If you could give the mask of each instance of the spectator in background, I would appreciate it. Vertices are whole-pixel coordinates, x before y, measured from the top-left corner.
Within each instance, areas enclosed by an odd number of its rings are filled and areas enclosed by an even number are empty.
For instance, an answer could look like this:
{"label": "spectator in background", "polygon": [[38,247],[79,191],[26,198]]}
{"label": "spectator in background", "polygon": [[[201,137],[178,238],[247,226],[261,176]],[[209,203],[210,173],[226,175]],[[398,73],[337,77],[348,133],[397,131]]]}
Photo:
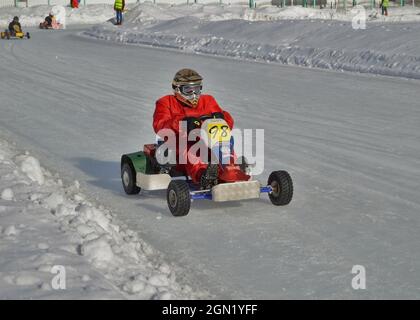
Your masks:
{"label": "spectator in background", "polygon": [[387,11],[389,4],[389,0],[382,0],[380,6],[382,9],[382,15],[388,16],[388,9]]}
{"label": "spectator in background", "polygon": [[72,8],[78,8],[79,6],[79,1],[77,0],[71,0],[71,4],[70,2]]}
{"label": "spectator in background", "polygon": [[125,0],[115,0],[114,5],[114,9],[116,12],[116,25],[121,25],[122,23],[123,15],[123,11],[125,7]]}

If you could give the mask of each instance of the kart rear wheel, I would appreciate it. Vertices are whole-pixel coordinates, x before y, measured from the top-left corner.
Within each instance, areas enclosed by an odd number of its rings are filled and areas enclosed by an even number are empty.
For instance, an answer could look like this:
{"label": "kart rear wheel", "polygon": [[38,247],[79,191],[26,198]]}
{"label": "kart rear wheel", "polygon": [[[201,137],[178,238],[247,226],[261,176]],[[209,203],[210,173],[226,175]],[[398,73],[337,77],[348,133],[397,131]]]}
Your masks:
{"label": "kart rear wheel", "polygon": [[10,40],[10,33],[8,32],[6,32],[6,36],[7,40]]}
{"label": "kart rear wheel", "polygon": [[124,190],[127,194],[132,195],[137,194],[142,190],[136,184],[136,173],[131,163],[125,162],[123,164],[121,168],[121,177]]}
{"label": "kart rear wheel", "polygon": [[26,34],[27,39],[30,39],[30,33],[28,31]]}
{"label": "kart rear wheel", "polygon": [[272,187],[272,192],[269,193],[269,197],[273,205],[280,206],[289,204],[292,199],[293,195],[293,183],[291,178],[289,174],[285,171],[275,171],[270,174],[268,181],[268,185]]}
{"label": "kart rear wheel", "polygon": [[174,180],[170,182],[167,191],[167,203],[170,210],[173,216],[184,216],[188,214],[190,209],[191,201],[190,192],[188,184],[183,180]]}

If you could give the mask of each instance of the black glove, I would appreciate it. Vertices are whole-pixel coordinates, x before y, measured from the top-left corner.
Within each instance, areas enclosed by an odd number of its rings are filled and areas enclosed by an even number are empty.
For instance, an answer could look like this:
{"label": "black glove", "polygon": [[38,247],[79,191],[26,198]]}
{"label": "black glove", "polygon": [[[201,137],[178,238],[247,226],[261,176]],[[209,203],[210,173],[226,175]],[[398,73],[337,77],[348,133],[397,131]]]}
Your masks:
{"label": "black glove", "polygon": [[183,120],[187,122],[187,132],[189,132],[193,130],[201,127],[201,122],[198,118],[192,117],[187,117],[183,119]]}
{"label": "black glove", "polygon": [[224,116],[222,112],[215,112],[211,114],[212,118],[217,119],[224,119]]}

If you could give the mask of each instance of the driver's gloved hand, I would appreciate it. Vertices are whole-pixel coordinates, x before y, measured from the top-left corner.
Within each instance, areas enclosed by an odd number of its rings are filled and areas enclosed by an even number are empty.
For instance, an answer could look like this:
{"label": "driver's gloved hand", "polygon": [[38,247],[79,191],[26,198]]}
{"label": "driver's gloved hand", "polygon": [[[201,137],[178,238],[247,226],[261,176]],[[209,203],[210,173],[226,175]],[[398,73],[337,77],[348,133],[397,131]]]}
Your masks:
{"label": "driver's gloved hand", "polygon": [[211,114],[212,118],[217,119],[224,119],[224,116],[222,112],[215,112]]}
{"label": "driver's gloved hand", "polygon": [[201,127],[201,122],[198,118],[192,117],[187,117],[183,119],[183,120],[187,122],[187,131],[189,132],[193,130]]}

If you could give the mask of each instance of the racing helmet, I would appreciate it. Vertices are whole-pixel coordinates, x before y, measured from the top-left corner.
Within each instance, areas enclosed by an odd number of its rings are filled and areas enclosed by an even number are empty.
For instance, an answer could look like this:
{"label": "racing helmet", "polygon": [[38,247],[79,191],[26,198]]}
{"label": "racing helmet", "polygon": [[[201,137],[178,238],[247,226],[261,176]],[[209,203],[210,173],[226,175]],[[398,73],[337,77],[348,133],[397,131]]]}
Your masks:
{"label": "racing helmet", "polygon": [[175,75],[172,83],[172,87],[174,91],[175,97],[180,101],[194,108],[197,106],[201,94],[202,86],[202,82],[203,78],[195,71],[191,69],[180,69]]}
{"label": "racing helmet", "polygon": [[14,22],[19,22],[19,17],[17,16],[16,15],[13,19]]}

